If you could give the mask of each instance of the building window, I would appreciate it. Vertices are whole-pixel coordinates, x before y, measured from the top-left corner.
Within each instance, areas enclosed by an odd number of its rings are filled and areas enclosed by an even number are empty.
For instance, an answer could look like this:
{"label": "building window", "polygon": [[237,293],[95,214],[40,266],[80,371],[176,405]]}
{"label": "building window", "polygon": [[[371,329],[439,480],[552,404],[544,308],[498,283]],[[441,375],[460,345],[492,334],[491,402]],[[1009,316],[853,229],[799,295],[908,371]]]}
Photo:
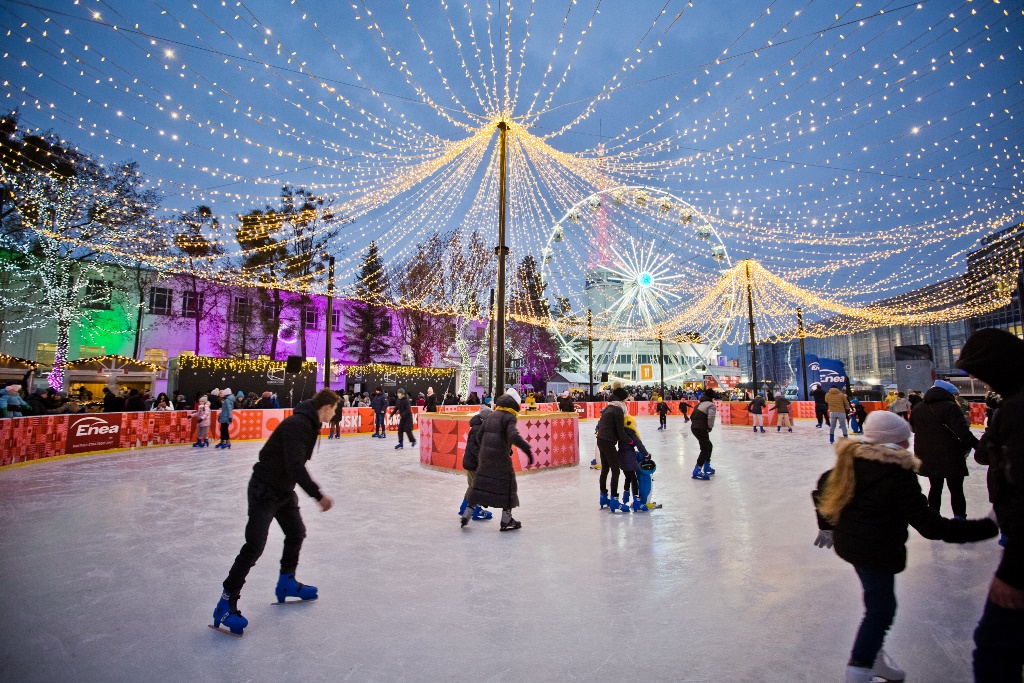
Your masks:
{"label": "building window", "polygon": [[154,287],[150,289],[149,304],[149,314],[154,315],[170,315],[172,311],[172,289]]}
{"label": "building window", "polygon": [[231,310],[231,322],[240,323],[246,323],[251,319],[252,303],[249,297],[241,296],[234,296]]}
{"label": "building window", "polygon": [[36,356],[35,361],[38,363],[49,366],[53,365],[57,348],[55,343],[41,342],[37,344]]}
{"label": "building window", "polygon": [[84,307],[92,309],[107,310],[111,310],[111,284],[103,280],[90,279],[85,290],[85,296]]}
{"label": "building window", "polygon": [[333,309],[331,312],[331,319],[332,329],[335,331],[339,330],[341,324],[340,309]]}
{"label": "building window", "polygon": [[182,317],[187,318],[196,318],[201,316],[204,300],[204,294],[192,291],[185,291],[182,296]]}
{"label": "building window", "polygon": [[168,362],[168,351],[165,349],[159,349],[151,348],[145,350],[144,361],[160,367],[159,379],[166,379],[166,375]]}
{"label": "building window", "polygon": [[262,305],[262,314],[265,320],[271,322],[280,320],[283,307],[283,302],[277,301],[270,301]]}
{"label": "building window", "polygon": [[106,355],[106,346],[83,345],[79,345],[79,359],[97,357]]}
{"label": "building window", "polygon": [[308,307],[303,307],[302,314],[303,312],[303,325],[305,329],[317,329],[318,313],[316,307],[310,306]]}

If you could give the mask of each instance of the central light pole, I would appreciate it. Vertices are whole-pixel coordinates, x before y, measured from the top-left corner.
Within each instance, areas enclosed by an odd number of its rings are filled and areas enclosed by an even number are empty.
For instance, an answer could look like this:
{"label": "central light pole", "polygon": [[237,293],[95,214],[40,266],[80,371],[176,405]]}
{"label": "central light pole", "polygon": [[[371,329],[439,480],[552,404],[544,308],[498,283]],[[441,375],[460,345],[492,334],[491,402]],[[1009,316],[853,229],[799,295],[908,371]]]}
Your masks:
{"label": "central light pole", "polygon": [[330,256],[328,264],[327,307],[325,326],[326,337],[325,340],[325,367],[323,389],[330,388],[331,380],[331,351],[333,331],[333,298],[335,279],[335,256]]}
{"label": "central light pole", "polygon": [[589,393],[586,401],[593,401],[593,386],[594,382],[593,377],[593,343],[592,320],[592,313],[590,308],[587,312],[588,340],[588,356],[589,378]]}
{"label": "central light pole", "polygon": [[747,296],[749,323],[749,331],[751,350],[751,371],[752,377],[753,395],[757,396],[758,386],[757,366],[756,359],[755,328],[752,303],[752,291],[750,269],[750,263],[748,259],[745,265],[746,273]]}
{"label": "central light pole", "polygon": [[497,273],[497,306],[495,344],[495,372],[497,381],[494,394],[495,398],[503,392],[505,380],[505,326],[506,304],[506,258],[508,250],[506,244],[507,173],[507,136],[508,124],[503,119],[497,123],[499,134],[500,157],[498,224],[498,245],[495,251],[498,258]]}

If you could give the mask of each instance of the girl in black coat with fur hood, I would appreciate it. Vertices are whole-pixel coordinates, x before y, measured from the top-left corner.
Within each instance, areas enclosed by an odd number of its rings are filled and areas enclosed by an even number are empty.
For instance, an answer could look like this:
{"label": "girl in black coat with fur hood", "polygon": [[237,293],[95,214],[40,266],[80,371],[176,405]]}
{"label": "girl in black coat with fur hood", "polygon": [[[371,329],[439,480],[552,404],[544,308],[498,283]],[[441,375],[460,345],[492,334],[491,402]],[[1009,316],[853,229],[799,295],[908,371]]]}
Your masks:
{"label": "girl in black coat with fur hood", "polygon": [[503,512],[499,531],[516,530],[522,527],[521,523],[511,517],[511,509],[519,506],[515,471],[512,461],[512,444],[525,453],[531,466],[533,462],[531,447],[519,434],[516,425],[520,402],[518,394],[510,389],[496,399],[494,410],[483,417],[476,439],[478,462],[473,484],[467,495],[467,506],[461,516],[461,527],[466,526],[476,506],[501,508]]}
{"label": "girl in black coat with fur hood", "polygon": [[902,681],[906,676],[882,650],[883,641],[896,613],[894,579],[906,566],[907,527],[912,526],[926,538],[954,543],[974,542],[994,537],[999,531],[992,519],[966,520],[947,520],[930,507],[920,488],[916,472],[921,462],[909,451],[910,427],[899,415],[886,411],[874,411],[868,415],[863,428],[864,442],[842,439],[835,447],[837,458],[835,467],[822,475],[813,494],[820,531],[814,545],[822,548],[835,546],[836,554],[854,566],[864,590],[865,614],[858,631],[846,672],[846,681],[869,683],[876,675],[888,681]]}

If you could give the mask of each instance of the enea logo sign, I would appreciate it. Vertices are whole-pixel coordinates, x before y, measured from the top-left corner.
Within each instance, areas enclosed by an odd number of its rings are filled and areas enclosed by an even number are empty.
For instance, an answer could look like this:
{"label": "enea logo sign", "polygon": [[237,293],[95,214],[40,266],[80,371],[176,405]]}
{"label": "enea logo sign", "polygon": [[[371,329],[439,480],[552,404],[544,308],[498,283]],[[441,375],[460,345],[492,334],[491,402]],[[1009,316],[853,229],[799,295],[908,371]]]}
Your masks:
{"label": "enea logo sign", "polygon": [[94,415],[74,416],[70,418],[67,434],[67,453],[77,453],[101,450],[106,450],[118,447],[121,427],[121,416],[119,414],[108,416]]}

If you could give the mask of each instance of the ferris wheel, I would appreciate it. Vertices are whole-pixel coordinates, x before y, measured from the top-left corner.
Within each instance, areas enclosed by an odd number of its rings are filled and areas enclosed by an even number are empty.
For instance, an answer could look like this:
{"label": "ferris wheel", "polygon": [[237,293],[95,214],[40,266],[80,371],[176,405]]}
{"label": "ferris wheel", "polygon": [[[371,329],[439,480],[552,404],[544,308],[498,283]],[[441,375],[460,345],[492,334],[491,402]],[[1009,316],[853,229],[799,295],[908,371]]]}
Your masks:
{"label": "ferris wheel", "polygon": [[592,311],[596,358],[615,358],[621,347],[630,348],[635,342],[666,339],[679,350],[682,362],[667,370],[665,380],[691,375],[707,366],[732,330],[740,297],[732,290],[722,293],[727,305],[705,314],[697,303],[722,282],[721,275],[732,266],[728,251],[710,217],[688,202],[662,189],[643,185],[628,185],[601,190],[572,205],[552,228],[541,254],[541,276],[547,287],[551,328],[559,344],[562,359],[584,365],[586,361],[586,330],[578,323]]}

